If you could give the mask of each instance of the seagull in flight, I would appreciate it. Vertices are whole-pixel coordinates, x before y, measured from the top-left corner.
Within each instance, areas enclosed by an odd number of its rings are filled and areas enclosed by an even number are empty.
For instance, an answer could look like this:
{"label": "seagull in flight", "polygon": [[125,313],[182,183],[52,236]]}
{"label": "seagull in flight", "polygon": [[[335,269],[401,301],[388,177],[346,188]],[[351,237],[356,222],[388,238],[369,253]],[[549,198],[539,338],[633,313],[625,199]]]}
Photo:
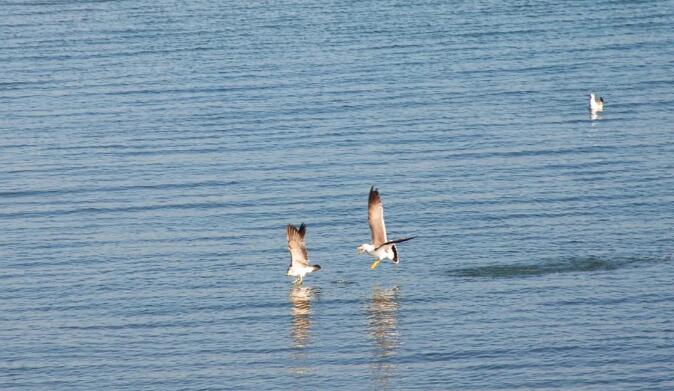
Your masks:
{"label": "seagull in flight", "polygon": [[287,276],[292,276],[297,277],[293,282],[298,286],[302,284],[304,276],[307,274],[321,269],[320,265],[309,265],[307,250],[304,242],[304,238],[306,231],[306,226],[303,222],[298,228],[288,223],[286,229],[287,233],[288,247],[291,257],[291,261],[287,272]]}
{"label": "seagull in flight", "polygon": [[398,252],[395,244],[413,239],[413,237],[410,237],[388,241],[385,227],[382,202],[378,190],[373,185],[370,190],[368,202],[368,220],[371,233],[371,237],[372,243],[366,243],[357,247],[358,254],[366,252],[376,259],[371,265],[370,269],[374,270],[382,260],[387,259],[391,260],[395,264],[399,264],[399,259]]}

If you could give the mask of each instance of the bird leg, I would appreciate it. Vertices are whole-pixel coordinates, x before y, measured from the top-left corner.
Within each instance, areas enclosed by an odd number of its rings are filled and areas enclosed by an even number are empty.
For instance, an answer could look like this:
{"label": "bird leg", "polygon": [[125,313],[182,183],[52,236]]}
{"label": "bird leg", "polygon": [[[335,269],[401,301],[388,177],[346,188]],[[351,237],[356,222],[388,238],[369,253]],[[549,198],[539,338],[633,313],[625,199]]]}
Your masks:
{"label": "bird leg", "polygon": [[294,284],[298,286],[302,284],[303,283],[303,279],[302,276],[298,276],[294,281]]}
{"label": "bird leg", "polygon": [[379,264],[381,261],[381,259],[377,259],[371,264],[370,269],[372,270],[376,269]]}

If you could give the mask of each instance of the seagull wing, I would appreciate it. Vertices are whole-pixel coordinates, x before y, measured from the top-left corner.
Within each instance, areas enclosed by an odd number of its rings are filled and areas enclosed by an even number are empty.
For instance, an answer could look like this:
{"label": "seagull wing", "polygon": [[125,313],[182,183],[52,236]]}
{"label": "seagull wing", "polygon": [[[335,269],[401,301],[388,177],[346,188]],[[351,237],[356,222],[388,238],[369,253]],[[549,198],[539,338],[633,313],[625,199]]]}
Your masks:
{"label": "seagull wing", "polygon": [[368,210],[368,220],[372,238],[372,243],[376,248],[387,241],[386,231],[383,213],[383,206],[377,188],[376,190],[373,185],[369,193]]}
{"label": "seagull wing", "polygon": [[385,246],[393,244],[398,243],[404,242],[415,238],[413,237],[406,237],[408,238],[404,238],[393,240],[388,241],[381,244],[374,250],[376,250]]}
{"label": "seagull wing", "polygon": [[301,224],[299,228],[298,228],[288,223],[287,228],[288,249],[291,255],[291,262],[290,267],[294,265],[308,267],[308,255],[304,241],[304,237],[306,232],[306,228],[305,224]]}

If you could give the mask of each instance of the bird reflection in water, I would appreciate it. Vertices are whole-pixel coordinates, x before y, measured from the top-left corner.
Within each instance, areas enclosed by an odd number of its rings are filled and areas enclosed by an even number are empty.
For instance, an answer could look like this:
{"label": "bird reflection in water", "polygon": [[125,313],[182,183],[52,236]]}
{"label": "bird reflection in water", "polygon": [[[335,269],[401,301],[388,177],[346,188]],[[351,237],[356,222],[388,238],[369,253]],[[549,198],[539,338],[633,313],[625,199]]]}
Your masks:
{"label": "bird reflection in water", "polygon": [[294,286],[290,289],[289,298],[292,305],[291,311],[292,317],[291,331],[292,347],[291,362],[295,363],[289,368],[290,372],[301,375],[307,373],[309,368],[306,365],[308,361],[304,350],[309,344],[310,340],[311,318],[311,300],[318,295],[318,291],[313,288],[298,286]]}
{"label": "bird reflection in water", "polygon": [[397,328],[397,319],[399,307],[399,286],[388,289],[373,288],[372,297],[370,304],[367,309],[368,325],[368,331],[372,340],[374,341],[374,354],[372,362],[372,370],[377,389],[390,389],[389,382],[395,371],[395,365],[393,360],[399,343],[399,334]]}

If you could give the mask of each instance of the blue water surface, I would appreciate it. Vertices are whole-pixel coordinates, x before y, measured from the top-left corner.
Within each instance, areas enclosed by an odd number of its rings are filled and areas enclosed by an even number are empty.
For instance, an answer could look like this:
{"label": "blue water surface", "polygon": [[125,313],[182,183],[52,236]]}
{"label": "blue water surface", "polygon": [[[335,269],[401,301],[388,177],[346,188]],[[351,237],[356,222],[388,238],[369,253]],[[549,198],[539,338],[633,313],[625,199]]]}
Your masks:
{"label": "blue water surface", "polygon": [[[670,1],[318,1],[4,1],[0,12],[0,390],[255,390],[268,389],[429,390],[562,389],[575,390],[674,389],[674,56],[674,2]],[[416,236],[399,246],[401,264],[384,263],[373,272],[355,247],[369,240],[366,197],[372,184],[380,188],[390,237]],[[308,224],[306,240],[311,261],[323,267],[295,288],[287,276],[286,223]],[[592,119],[586,108],[591,91],[605,98],[605,111]]]}

